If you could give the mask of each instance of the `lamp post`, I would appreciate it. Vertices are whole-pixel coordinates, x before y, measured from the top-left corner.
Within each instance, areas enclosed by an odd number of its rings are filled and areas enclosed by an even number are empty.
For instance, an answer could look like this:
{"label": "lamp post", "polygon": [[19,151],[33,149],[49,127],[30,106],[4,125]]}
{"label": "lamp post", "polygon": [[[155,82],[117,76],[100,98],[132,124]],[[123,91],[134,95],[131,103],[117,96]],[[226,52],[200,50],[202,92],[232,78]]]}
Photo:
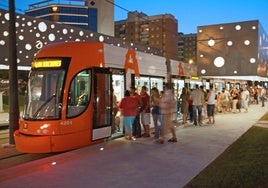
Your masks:
{"label": "lamp post", "polygon": [[9,120],[9,144],[15,144],[14,135],[13,136],[14,131],[18,129],[19,112],[18,97],[18,89],[17,68],[17,56],[16,39],[15,18],[15,0],[9,0],[9,13],[10,17],[9,24],[9,64],[10,62],[9,69]]}

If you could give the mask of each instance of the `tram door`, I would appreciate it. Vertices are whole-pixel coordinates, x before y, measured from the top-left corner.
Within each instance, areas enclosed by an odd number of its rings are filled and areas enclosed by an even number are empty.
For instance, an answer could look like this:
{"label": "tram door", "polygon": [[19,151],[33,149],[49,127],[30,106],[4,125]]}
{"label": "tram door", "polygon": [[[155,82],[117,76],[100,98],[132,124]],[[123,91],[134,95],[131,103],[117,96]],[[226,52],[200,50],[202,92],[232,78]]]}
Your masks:
{"label": "tram door", "polygon": [[120,111],[118,107],[118,105],[124,96],[125,86],[126,85],[125,80],[125,75],[123,71],[121,70],[117,70],[113,72],[112,79],[113,95],[113,120],[112,133],[112,137],[114,137],[121,136],[123,133],[123,122],[121,114],[120,116]]}
{"label": "tram door", "polygon": [[93,93],[94,97],[93,114],[93,140],[109,137],[111,136],[112,116],[112,75],[108,68],[94,68],[93,71]]}

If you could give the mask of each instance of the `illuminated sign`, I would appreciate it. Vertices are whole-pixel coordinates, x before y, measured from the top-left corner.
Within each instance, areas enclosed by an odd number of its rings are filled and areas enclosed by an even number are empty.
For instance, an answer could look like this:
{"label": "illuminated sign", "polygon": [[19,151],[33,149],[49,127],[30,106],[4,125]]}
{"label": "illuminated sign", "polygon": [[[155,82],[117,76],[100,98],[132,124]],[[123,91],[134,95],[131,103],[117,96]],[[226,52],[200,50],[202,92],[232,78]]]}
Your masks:
{"label": "illuminated sign", "polygon": [[62,63],[62,61],[60,60],[37,60],[33,62],[32,65],[33,68],[54,68],[61,67]]}
{"label": "illuminated sign", "polygon": [[200,78],[201,77],[192,76],[191,79],[194,80],[199,80]]}

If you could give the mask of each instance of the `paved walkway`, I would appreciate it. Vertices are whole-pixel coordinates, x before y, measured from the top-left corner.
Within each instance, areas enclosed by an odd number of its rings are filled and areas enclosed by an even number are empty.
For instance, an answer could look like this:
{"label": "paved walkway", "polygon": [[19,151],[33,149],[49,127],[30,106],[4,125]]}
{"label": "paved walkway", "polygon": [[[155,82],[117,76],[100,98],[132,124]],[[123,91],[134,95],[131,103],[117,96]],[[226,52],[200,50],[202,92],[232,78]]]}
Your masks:
{"label": "paved walkway", "polygon": [[175,188],[182,187],[187,183],[209,164],[219,156],[225,149],[247,131],[251,126],[256,125],[258,121],[268,110],[268,105],[262,107],[255,105],[251,105],[248,113],[228,114],[220,114],[216,116],[216,126],[209,126],[195,127],[191,125],[177,127],[176,131],[179,139],[177,143],[165,143],[162,145],[155,144],[152,138],[143,138],[136,141],[127,141],[122,138],[72,151],[35,161],[13,167],[0,171],[0,187],[10,187],[14,188],[19,187],[56,187],[73,188],[88,187],[101,188],[105,187],[126,188],[135,188],[139,187],[144,188]]}

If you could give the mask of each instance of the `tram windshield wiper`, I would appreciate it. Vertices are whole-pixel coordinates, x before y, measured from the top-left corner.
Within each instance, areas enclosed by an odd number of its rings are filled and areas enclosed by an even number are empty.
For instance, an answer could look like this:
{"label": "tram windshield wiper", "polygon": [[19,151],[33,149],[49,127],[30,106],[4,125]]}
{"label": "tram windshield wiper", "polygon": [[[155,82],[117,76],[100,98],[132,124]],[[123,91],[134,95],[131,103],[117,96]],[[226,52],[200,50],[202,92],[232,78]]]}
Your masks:
{"label": "tram windshield wiper", "polygon": [[36,118],[41,111],[52,99],[56,97],[56,94],[54,94],[46,100],[36,111],[33,116],[33,118]]}

